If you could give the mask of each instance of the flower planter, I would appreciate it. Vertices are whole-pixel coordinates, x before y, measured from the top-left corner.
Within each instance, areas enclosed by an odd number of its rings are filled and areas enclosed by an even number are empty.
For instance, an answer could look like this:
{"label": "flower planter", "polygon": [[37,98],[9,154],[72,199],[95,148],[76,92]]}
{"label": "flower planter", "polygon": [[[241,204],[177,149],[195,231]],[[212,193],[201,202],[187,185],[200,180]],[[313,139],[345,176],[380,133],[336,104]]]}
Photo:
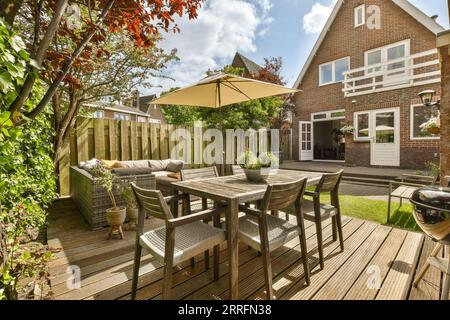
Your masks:
{"label": "flower planter", "polygon": [[244,169],[245,174],[248,181],[255,182],[262,182],[266,181],[270,174],[270,169],[266,168],[261,168],[263,169]]}
{"label": "flower planter", "polygon": [[106,210],[106,218],[108,223],[110,227],[110,232],[108,236],[109,240],[113,234],[117,234],[118,233],[121,239],[123,239],[123,235],[122,226],[126,218],[126,208],[124,207],[119,207],[115,208],[111,208]]}
{"label": "flower planter", "polygon": [[136,207],[132,207],[128,206],[126,210],[128,219],[129,221],[127,228],[127,230],[136,230],[138,215],[139,209]]}
{"label": "flower planter", "polygon": [[436,134],[435,135],[440,133],[440,128],[438,127],[429,127],[431,128],[427,128],[427,131],[432,134]]}

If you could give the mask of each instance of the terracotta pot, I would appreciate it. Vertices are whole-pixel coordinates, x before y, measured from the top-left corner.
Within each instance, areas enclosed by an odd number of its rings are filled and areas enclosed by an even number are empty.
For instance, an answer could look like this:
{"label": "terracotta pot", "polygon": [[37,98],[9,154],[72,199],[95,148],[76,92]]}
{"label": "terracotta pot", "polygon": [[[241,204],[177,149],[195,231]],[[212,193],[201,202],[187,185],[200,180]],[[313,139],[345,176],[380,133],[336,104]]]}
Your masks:
{"label": "terracotta pot", "polygon": [[440,128],[438,127],[432,127],[427,129],[429,133],[434,134],[439,134],[440,132]]}
{"label": "terracotta pot", "polygon": [[116,208],[111,208],[106,210],[106,216],[108,224],[112,227],[117,226],[122,226],[126,218],[126,208],[124,207],[118,207]]}
{"label": "terracotta pot", "polygon": [[270,171],[270,169],[266,168],[261,168],[263,169],[244,169],[245,174],[248,181],[256,182],[260,182],[267,181],[265,180],[269,177]]}

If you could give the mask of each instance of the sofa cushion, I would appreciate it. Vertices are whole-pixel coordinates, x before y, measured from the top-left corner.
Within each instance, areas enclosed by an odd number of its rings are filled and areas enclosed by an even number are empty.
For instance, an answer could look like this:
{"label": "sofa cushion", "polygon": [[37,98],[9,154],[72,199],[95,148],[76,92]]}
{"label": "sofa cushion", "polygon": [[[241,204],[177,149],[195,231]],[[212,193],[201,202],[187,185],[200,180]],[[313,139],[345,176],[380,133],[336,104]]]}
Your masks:
{"label": "sofa cushion", "polygon": [[133,161],[120,161],[120,165],[125,168],[148,168],[149,166],[148,160],[135,160]]}
{"label": "sofa cushion", "polygon": [[87,161],[83,161],[79,163],[78,167],[90,173],[92,170],[93,169],[98,166],[101,165],[101,161],[97,159],[93,158],[93,159]]}
{"label": "sofa cushion", "polygon": [[112,169],[112,172],[117,175],[120,176],[133,176],[140,175],[151,174],[152,173],[152,169],[148,167],[146,168],[116,168]]}
{"label": "sofa cushion", "polygon": [[169,159],[165,159],[167,160],[148,160],[148,165],[154,172],[159,171],[165,171],[167,167],[171,160]]}
{"label": "sofa cushion", "polygon": [[168,171],[175,172],[180,172],[184,167],[184,161],[180,160],[170,160],[169,165],[168,163],[166,170]]}
{"label": "sofa cushion", "polygon": [[117,167],[120,167],[119,161],[115,160],[101,160],[101,163],[106,169],[110,170]]}

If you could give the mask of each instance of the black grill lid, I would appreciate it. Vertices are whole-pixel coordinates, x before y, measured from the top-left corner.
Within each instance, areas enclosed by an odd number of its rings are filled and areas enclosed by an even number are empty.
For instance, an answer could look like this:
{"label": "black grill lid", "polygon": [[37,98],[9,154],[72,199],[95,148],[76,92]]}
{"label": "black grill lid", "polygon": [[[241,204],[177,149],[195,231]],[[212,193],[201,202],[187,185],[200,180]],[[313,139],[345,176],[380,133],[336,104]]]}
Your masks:
{"label": "black grill lid", "polygon": [[430,207],[430,209],[433,209],[450,212],[450,188],[437,188],[428,187],[424,188],[421,188],[415,191],[412,196],[410,200],[414,205]]}

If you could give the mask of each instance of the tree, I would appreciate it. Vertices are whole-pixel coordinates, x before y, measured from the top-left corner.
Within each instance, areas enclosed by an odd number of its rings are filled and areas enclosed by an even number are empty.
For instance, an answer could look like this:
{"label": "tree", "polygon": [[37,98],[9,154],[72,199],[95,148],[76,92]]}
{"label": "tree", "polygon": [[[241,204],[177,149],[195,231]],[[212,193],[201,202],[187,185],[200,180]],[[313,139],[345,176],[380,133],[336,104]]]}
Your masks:
{"label": "tree", "polygon": [[[129,45],[129,39],[125,33],[120,32],[107,35],[102,45],[98,50],[107,51],[108,60],[101,55],[97,55],[89,58],[90,65],[80,64],[72,67],[70,76],[76,79],[65,82],[60,86],[61,90],[55,94],[52,105],[53,109],[55,136],[53,162],[58,163],[62,148],[66,144],[75,124],[76,116],[85,104],[98,101],[103,97],[114,97],[122,99],[131,98],[131,93],[138,87],[150,88],[151,84],[149,77],[161,77],[159,71],[164,68],[168,62],[176,58],[176,51],[167,53],[155,46],[149,48],[145,48]],[[155,37],[154,44],[161,40]]]}
{"label": "tree", "polygon": [[[8,108],[16,125],[20,122],[20,116],[23,111],[27,117],[32,119],[44,111],[46,106],[54,97],[63,81],[76,83],[78,79],[68,75],[74,65],[88,63],[90,56],[101,55],[107,59],[106,53],[98,49],[104,42],[108,33],[124,32],[135,46],[144,48],[153,46],[155,38],[161,30],[179,32],[178,26],[174,22],[174,15],[180,16],[187,14],[191,20],[197,17],[197,11],[204,0],[107,0],[94,1],[44,0],[30,0],[22,2],[17,2],[12,13],[6,3],[0,7],[0,16],[11,22],[21,19],[17,25],[27,25],[30,32],[24,39],[31,39],[26,45],[32,59],[27,68],[27,77],[18,95]],[[38,75],[44,72],[52,73],[52,79],[44,95],[38,104],[31,109],[23,108],[32,90]],[[69,7],[78,19],[73,23],[64,15]],[[52,70],[43,70],[42,65],[49,66],[52,62],[57,63],[57,67]],[[75,46],[66,47],[64,42],[69,39]],[[60,50],[52,45],[56,42],[60,44]]]}

